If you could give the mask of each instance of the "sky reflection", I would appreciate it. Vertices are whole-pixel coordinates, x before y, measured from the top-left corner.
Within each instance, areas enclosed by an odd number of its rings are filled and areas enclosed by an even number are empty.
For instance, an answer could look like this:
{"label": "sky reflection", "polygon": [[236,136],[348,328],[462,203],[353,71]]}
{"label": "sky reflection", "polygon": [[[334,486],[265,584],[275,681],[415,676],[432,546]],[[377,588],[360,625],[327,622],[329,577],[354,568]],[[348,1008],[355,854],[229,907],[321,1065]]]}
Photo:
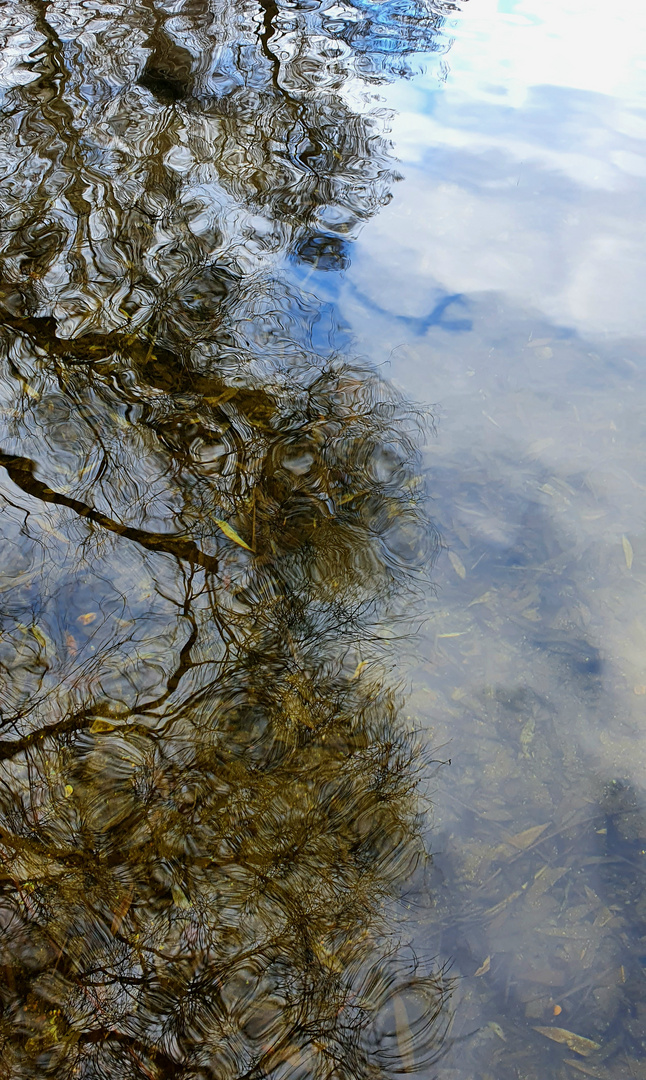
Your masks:
{"label": "sky reflection", "polygon": [[[643,499],[646,489],[644,339],[646,112],[644,66],[646,22],[636,3],[616,8],[578,3],[499,3],[474,0],[446,26],[449,71],[438,57],[418,58],[418,75],[385,91],[402,178],[390,203],[360,236],[336,296],[340,320],[364,354],[381,363],[407,394],[434,405],[438,434],[426,445],[426,473],[444,545],[418,663],[410,672],[409,715],[453,763],[439,772],[432,791],[433,907],[425,912],[423,893],[410,898],[419,913],[419,937],[429,951],[451,960],[460,979],[452,1050],[439,1069],[443,1080],[591,1075],[603,1080],[642,1076],[646,1036],[644,993],[646,802],[646,644]],[[319,275],[317,293],[333,287]]]}
{"label": "sky reflection", "polygon": [[[368,298],[391,312],[423,316],[438,293],[502,291],[516,303],[539,310],[550,319],[588,334],[641,334],[646,327],[640,283],[644,275],[644,193],[646,120],[643,71],[644,33],[637,10],[595,14],[581,5],[541,5],[539,17],[530,4],[472,4],[455,23],[447,84],[439,89],[437,61],[411,83],[399,83],[387,91],[388,102],[397,110],[392,134],[407,182],[371,229],[360,237],[351,280]],[[394,235],[396,270],[392,266]]]}

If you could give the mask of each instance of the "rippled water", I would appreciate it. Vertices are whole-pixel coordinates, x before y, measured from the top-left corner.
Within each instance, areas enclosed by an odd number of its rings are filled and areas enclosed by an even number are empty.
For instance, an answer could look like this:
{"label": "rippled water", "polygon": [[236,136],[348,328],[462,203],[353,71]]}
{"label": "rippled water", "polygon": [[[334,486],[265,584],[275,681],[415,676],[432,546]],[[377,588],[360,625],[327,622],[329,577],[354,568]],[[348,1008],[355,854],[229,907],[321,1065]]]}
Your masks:
{"label": "rippled water", "polygon": [[[440,969],[408,947],[401,893],[426,864],[419,785],[428,751],[403,718],[383,638],[403,633],[438,544],[425,504],[419,449],[424,415],[330,337],[325,306],[283,272],[285,259],[319,271],[346,266],[349,237],[387,201],[394,179],[383,115],[368,106],[379,85],[405,73],[409,53],[433,47],[443,19],[438,6],[307,3],[63,4],[36,1],[5,5],[2,14],[1,434],[0,843],[3,855],[0,908],[0,1074],[4,1077],[387,1077],[411,1063],[426,1068],[440,1052],[446,982]],[[350,82],[367,97],[361,108],[346,97]]]}
{"label": "rippled water", "polygon": [[643,15],[528,0],[474,0],[463,9],[427,0],[71,4],[23,0],[2,7],[0,378],[0,1077],[377,1079],[415,1073],[446,1080],[646,1076],[646,750],[641,508],[646,479],[642,434],[644,313]]}

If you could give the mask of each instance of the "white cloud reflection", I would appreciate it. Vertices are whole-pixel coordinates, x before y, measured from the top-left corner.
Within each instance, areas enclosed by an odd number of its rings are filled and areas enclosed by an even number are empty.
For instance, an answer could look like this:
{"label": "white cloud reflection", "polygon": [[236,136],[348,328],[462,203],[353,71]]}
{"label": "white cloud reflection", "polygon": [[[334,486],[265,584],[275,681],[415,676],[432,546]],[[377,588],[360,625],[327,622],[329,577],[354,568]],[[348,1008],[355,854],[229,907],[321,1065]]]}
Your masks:
{"label": "white cloud reflection", "polygon": [[405,181],[396,191],[394,200],[363,234],[357,247],[350,279],[371,304],[393,313],[424,317],[439,292],[458,293],[503,292],[511,302],[539,310],[550,319],[585,334],[641,335],[646,329],[643,282],[646,277],[646,76],[646,24],[642,6],[631,0],[620,9],[574,0],[544,0],[537,16],[535,0],[472,0],[450,32],[456,36],[449,56],[451,75],[440,91],[434,70],[388,91],[388,101],[397,111],[392,133]]}

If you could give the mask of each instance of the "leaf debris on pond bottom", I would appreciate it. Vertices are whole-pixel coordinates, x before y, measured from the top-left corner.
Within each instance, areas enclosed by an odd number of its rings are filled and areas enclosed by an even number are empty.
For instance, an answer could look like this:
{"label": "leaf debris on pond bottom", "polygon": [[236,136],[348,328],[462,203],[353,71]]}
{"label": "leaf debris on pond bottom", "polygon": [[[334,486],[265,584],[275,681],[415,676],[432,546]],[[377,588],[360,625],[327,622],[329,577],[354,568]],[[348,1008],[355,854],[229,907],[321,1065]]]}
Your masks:
{"label": "leaf debris on pond bottom", "polygon": [[600,1044],[592,1040],[560,1027],[551,1027],[535,1026],[534,1030],[555,1042],[566,1045],[569,1049],[583,1056],[588,1056],[595,1051],[600,1049]]}

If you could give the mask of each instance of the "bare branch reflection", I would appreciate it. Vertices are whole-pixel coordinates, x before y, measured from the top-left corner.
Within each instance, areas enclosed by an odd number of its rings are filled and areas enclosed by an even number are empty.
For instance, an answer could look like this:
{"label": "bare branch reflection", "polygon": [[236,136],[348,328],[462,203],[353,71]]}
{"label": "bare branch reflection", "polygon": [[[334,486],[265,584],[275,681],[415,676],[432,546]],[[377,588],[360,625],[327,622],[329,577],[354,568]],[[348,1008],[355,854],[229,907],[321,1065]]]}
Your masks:
{"label": "bare branch reflection", "polygon": [[353,109],[340,92],[360,76],[365,87],[404,71],[408,54],[433,47],[442,12],[422,0],[411,5],[303,4],[64,5],[33,0],[2,16],[8,55],[3,129],[12,168],[4,180],[0,297],[2,565],[0,569],[0,1004],[0,1077],[379,1078],[428,1068],[441,1046],[444,977],[401,947],[397,901],[424,852],[419,835],[421,748],[402,722],[383,638],[403,625],[436,549],[415,450],[423,419],[369,369],[315,344],[322,307],[282,278],[279,263],[287,254],[322,270],[345,265],[348,238],[386,200],[393,175],[380,118]]}

